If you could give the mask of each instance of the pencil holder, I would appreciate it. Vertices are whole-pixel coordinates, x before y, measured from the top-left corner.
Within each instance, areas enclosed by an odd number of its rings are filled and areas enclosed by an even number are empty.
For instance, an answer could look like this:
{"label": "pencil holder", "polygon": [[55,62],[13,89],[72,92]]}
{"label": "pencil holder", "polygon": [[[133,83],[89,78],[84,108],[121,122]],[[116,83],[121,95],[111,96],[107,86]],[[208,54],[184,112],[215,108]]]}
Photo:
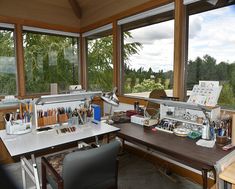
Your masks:
{"label": "pencil holder", "polygon": [[61,114],[59,115],[58,116],[58,123],[64,123],[68,121],[68,118],[66,114]]}
{"label": "pencil holder", "polygon": [[227,144],[228,140],[228,137],[226,136],[216,136],[216,143],[219,145],[223,145]]}
{"label": "pencil holder", "polygon": [[45,126],[49,125],[49,120],[48,122],[49,118],[48,120],[49,117],[43,117],[43,122],[44,126]]}
{"label": "pencil holder", "polygon": [[40,127],[44,126],[44,119],[42,118],[38,118],[38,127]]}

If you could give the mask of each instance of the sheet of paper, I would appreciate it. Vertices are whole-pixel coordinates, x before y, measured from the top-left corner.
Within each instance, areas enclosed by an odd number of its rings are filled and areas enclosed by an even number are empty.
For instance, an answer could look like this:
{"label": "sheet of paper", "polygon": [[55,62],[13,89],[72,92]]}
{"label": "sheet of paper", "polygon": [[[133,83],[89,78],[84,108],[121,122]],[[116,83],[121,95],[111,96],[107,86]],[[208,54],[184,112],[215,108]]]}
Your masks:
{"label": "sheet of paper", "polygon": [[197,145],[209,148],[213,148],[215,144],[215,141],[213,140],[205,140],[201,139],[196,142]]}

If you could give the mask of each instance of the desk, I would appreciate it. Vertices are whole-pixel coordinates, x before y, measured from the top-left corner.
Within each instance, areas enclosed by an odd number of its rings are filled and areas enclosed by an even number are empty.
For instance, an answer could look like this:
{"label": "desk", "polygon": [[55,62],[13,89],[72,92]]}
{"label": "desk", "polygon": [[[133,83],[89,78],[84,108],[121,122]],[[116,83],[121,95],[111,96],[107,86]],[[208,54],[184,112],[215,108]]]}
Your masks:
{"label": "desk", "polygon": [[232,189],[235,189],[235,163],[232,164],[226,168],[225,169],[219,176],[219,178],[225,181],[225,188],[227,188],[227,186],[226,182],[228,182],[232,184]]}
{"label": "desk", "polygon": [[168,133],[161,131],[157,131],[155,132],[150,129],[142,127],[142,126],[131,123],[125,123],[121,124],[115,124],[113,125],[122,129],[118,132],[117,136],[127,141],[143,145],[147,147],[158,151],[162,153],[168,157],[174,160],[196,169],[202,171],[203,183],[203,188],[206,189],[207,187],[207,173],[211,170],[215,172],[214,166],[216,162],[229,153],[231,151],[224,151],[219,147],[215,145],[214,148],[207,148],[195,145],[197,141],[186,138],[178,137],[173,134]]}
{"label": "desk", "polygon": [[55,146],[61,145],[67,143],[81,140],[95,136],[97,136],[111,133],[119,131],[120,129],[109,125],[105,123],[93,124],[95,123],[88,123],[82,126],[77,126],[75,132],[62,134],[57,134],[56,130],[55,129],[39,133],[35,131],[32,132],[27,134],[21,135],[7,135],[5,130],[1,130],[0,133],[0,137],[2,140],[8,151],[12,157],[17,156],[24,154],[30,153]]}

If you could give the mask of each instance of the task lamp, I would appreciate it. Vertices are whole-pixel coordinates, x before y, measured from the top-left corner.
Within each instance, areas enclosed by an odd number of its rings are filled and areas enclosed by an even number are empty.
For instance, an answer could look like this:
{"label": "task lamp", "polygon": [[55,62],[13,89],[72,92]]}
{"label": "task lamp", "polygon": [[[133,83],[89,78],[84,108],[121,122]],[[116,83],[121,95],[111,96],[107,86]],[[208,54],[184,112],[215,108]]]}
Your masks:
{"label": "task lamp", "polygon": [[102,92],[101,97],[106,103],[110,104],[110,109],[108,118],[107,123],[108,123],[112,122],[110,121],[111,119],[112,107],[114,106],[118,106],[119,104],[119,100],[117,96],[116,95],[117,87],[115,87],[112,92],[103,93]]}

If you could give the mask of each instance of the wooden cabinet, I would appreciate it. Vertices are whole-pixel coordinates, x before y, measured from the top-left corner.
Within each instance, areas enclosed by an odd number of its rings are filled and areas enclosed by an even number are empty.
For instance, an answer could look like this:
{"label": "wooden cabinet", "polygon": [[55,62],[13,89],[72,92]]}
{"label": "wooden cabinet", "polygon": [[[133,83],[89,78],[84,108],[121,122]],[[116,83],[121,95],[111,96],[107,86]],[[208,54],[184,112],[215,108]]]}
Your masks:
{"label": "wooden cabinet", "polygon": [[13,163],[14,161],[9,153],[6,148],[2,140],[0,138],[0,163],[3,164],[9,163]]}

